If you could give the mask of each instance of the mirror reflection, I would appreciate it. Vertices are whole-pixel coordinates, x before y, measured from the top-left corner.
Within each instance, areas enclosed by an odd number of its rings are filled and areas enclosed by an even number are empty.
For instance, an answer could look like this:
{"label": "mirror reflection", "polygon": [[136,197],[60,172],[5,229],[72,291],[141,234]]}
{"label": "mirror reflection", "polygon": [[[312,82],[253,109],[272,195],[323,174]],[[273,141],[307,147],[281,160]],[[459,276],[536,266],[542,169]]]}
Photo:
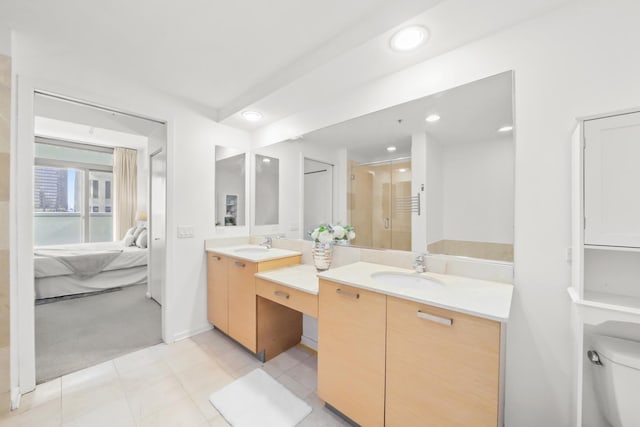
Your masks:
{"label": "mirror reflection", "polygon": [[245,166],[246,162],[244,153],[239,150],[227,147],[216,146],[215,151],[216,160],[215,165],[216,220],[216,226],[241,226],[245,225],[245,195],[246,179]]}
{"label": "mirror reflection", "polygon": [[[291,221],[280,224],[282,230],[301,229],[298,236],[303,237],[320,223],[333,222],[355,226],[356,238],[351,244],[367,247],[406,250],[505,261],[513,261],[514,171],[515,154],[513,132],[513,72],[506,72],[436,94],[418,99],[309,133],[271,148],[283,154],[285,181],[300,179],[300,171],[305,170],[303,197],[288,196],[283,205],[286,211],[300,210],[300,224]],[[333,178],[316,183],[305,173],[324,169],[323,165],[299,165],[303,158],[321,160],[334,167]]]}
{"label": "mirror reflection", "polygon": [[255,161],[255,225],[257,226],[278,224],[279,220],[279,159],[263,155],[255,154]]}

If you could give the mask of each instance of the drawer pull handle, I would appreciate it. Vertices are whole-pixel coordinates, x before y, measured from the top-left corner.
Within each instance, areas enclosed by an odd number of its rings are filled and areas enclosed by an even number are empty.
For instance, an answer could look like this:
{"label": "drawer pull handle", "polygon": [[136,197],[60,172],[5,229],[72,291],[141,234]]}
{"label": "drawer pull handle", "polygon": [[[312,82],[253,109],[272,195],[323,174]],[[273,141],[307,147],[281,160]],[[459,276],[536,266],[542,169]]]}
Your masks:
{"label": "drawer pull handle", "polygon": [[453,320],[454,319],[445,318],[437,316],[422,312],[422,311],[418,310],[417,313],[417,317],[427,320],[431,321],[447,326],[452,326]]}
{"label": "drawer pull handle", "polygon": [[359,293],[355,293],[343,291],[343,290],[339,288],[337,289],[336,290],[336,294],[337,293],[344,296],[356,299],[359,299]]}
{"label": "drawer pull handle", "polygon": [[235,265],[238,267],[244,268],[245,267],[245,263],[244,263],[237,261],[236,260]]}
{"label": "drawer pull handle", "polygon": [[279,297],[280,298],[288,299],[290,298],[289,294],[288,294],[284,292],[278,291],[274,291],[275,296]]}
{"label": "drawer pull handle", "polygon": [[219,256],[213,256],[211,257],[218,261],[222,260],[221,259],[221,257]]}

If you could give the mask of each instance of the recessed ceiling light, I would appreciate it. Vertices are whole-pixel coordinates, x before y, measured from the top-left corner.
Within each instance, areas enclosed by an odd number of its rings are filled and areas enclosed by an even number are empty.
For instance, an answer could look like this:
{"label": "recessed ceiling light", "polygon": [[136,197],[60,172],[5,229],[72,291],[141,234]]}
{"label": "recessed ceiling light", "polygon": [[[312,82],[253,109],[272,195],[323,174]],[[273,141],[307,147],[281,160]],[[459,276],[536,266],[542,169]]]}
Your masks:
{"label": "recessed ceiling light", "polygon": [[419,26],[411,26],[400,30],[393,35],[390,40],[390,45],[393,50],[403,52],[415,49],[426,42],[429,37],[429,32],[425,27]]}
{"label": "recessed ceiling light", "polygon": [[425,118],[426,122],[433,123],[431,122],[436,122],[440,120],[440,116],[436,114],[433,114],[429,115]]}
{"label": "recessed ceiling light", "polygon": [[397,148],[394,146],[388,146],[386,149],[387,151],[391,153],[391,152],[395,152]]}
{"label": "recessed ceiling light", "polygon": [[241,114],[245,119],[249,121],[254,122],[261,120],[263,116],[261,113],[254,111],[245,111]]}
{"label": "recessed ceiling light", "polygon": [[508,132],[513,130],[513,126],[509,125],[507,125],[498,129],[498,132]]}
{"label": "recessed ceiling light", "polygon": [[266,163],[270,163],[271,161],[271,159],[267,157],[263,157],[262,162]]}

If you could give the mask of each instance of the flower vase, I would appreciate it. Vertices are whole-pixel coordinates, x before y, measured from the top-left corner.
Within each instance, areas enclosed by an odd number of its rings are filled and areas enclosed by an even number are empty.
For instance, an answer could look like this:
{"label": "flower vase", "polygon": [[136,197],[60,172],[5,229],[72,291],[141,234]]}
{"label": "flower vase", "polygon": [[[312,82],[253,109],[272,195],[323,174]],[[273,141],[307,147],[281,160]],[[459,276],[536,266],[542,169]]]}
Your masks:
{"label": "flower vase", "polygon": [[346,239],[338,239],[340,240],[335,240],[335,244],[339,246],[350,246],[350,240]]}
{"label": "flower vase", "polygon": [[317,271],[325,271],[329,269],[332,261],[333,247],[333,242],[324,243],[318,242],[314,242],[312,249],[312,255],[314,262]]}

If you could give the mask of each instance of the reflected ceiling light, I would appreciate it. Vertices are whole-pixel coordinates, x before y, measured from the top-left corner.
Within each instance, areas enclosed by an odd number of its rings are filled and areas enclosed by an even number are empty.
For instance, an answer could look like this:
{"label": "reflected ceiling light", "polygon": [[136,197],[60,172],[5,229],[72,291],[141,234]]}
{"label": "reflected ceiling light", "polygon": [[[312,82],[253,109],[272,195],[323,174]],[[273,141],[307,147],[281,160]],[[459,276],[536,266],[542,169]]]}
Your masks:
{"label": "reflected ceiling light", "polygon": [[391,153],[396,151],[397,148],[394,146],[388,146],[386,149],[387,151]]}
{"label": "reflected ceiling light", "polygon": [[429,32],[425,27],[419,26],[410,26],[400,30],[393,35],[390,40],[390,45],[393,50],[401,52],[411,51],[411,50],[415,49],[426,42],[429,37]]}
{"label": "reflected ceiling light", "polygon": [[508,132],[513,130],[513,126],[509,125],[505,125],[507,126],[503,126],[498,129],[498,132]]}
{"label": "reflected ceiling light", "polygon": [[431,123],[436,122],[440,120],[440,116],[436,114],[430,114],[432,115],[428,115],[425,119],[425,121]]}
{"label": "reflected ceiling light", "polygon": [[400,168],[399,167],[398,172],[405,172],[408,170],[405,168]]}
{"label": "reflected ceiling light", "polygon": [[267,157],[264,157],[262,160],[262,162],[266,163],[270,163],[271,161],[271,159]]}
{"label": "reflected ceiling light", "polygon": [[254,111],[245,111],[241,114],[245,119],[249,121],[254,122],[261,120],[263,116],[261,113]]}

